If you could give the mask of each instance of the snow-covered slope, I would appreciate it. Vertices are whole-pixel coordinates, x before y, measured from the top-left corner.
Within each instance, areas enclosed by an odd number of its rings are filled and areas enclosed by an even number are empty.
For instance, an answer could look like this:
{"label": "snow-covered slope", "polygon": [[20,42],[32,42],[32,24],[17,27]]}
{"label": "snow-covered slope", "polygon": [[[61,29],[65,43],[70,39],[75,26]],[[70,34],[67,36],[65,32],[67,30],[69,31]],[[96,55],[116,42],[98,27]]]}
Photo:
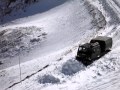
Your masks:
{"label": "snow-covered slope", "polygon": [[40,13],[47,11],[62,4],[66,2],[68,0],[1,0],[0,3],[0,10],[1,8],[0,15],[1,15],[0,20],[3,22],[0,22],[1,24],[10,23],[10,21],[14,21],[13,20],[21,18],[30,16]]}
{"label": "snow-covered slope", "polygon": [[[82,1],[76,0],[70,1],[69,0],[61,5],[57,4],[57,6],[52,9],[49,10],[42,13],[41,12],[32,16],[29,16],[24,18],[18,19],[2,26],[1,27],[1,31],[5,30],[6,32],[5,34],[9,33],[9,29],[12,30],[10,29],[16,30],[20,28],[28,28],[32,26],[39,28],[40,28],[41,31],[47,33],[46,38],[45,40],[39,43],[35,46],[31,48],[30,45],[26,45],[31,49],[29,52],[22,52],[19,54],[13,57],[9,57],[1,59],[1,60],[3,64],[1,66],[0,64],[1,71],[1,75],[0,80],[3,80],[3,82],[0,82],[1,88],[2,89],[4,89],[14,84],[15,83],[19,82],[19,64],[18,66],[19,60],[24,64],[22,65],[21,63],[21,66],[22,80],[26,78],[28,76],[40,70],[45,66],[50,64],[50,62],[54,62],[55,60],[59,60],[64,54],[69,52],[69,49],[79,42],[87,41],[89,40],[88,37],[91,39],[96,32],[91,23],[92,19],[92,16],[90,16],[87,10],[84,5],[84,2]],[[32,10],[38,10],[39,4],[41,4],[41,2],[39,2],[29,8],[28,8],[27,14],[32,7]],[[52,3],[62,3],[58,1],[60,0],[51,0],[55,2]],[[46,1],[49,5],[49,1],[47,0]],[[19,47],[17,44],[15,47]],[[28,42],[29,40],[29,35],[28,37]],[[29,44],[29,41],[28,43],[25,44]],[[12,67],[9,66],[14,66]]]}
{"label": "snow-covered slope", "polygon": [[[13,29],[17,27],[25,27],[36,26],[37,28],[41,28],[41,31],[45,32],[47,34],[46,37],[45,41],[44,41],[36,46],[37,47],[32,48],[31,52],[27,53],[23,52],[20,54],[21,60],[21,62],[32,60],[35,58],[39,58],[40,56],[44,56],[49,54],[50,53],[55,52],[57,51],[73,45],[75,43],[81,40],[85,40],[87,37],[91,37],[94,33],[96,33],[95,29],[91,29],[92,27],[91,20],[92,22],[92,17],[90,16],[84,6],[83,8],[83,2],[78,0],[79,1],[68,1],[60,6],[56,7],[57,8],[52,9],[47,12],[36,14],[35,15],[24,18],[19,19],[14,21],[9,25],[5,27],[2,28],[3,30],[7,28],[13,28]],[[0,66],[2,68],[0,69],[5,68],[14,65],[18,64],[18,61],[19,57],[11,57],[11,60],[8,59],[10,58],[5,58],[1,61],[4,63],[3,66]],[[33,6],[33,10],[37,10],[36,7]],[[31,48],[30,45],[28,45],[28,48]],[[23,23],[24,21],[24,25]],[[76,4],[77,3],[79,4]]]}
{"label": "snow-covered slope", "polygon": [[[22,51],[18,54],[14,56],[1,59],[2,63],[3,63],[0,67],[0,82],[1,90],[7,89],[8,90],[53,90],[51,89],[60,90],[103,90],[101,89],[110,90],[119,90],[119,81],[120,55],[119,53],[120,49],[119,44],[120,46],[119,37],[120,37],[119,33],[120,29],[119,24],[119,4],[118,0],[112,0],[114,1],[106,0],[86,0],[88,1],[80,0],[63,0],[64,2],[62,3],[57,0],[52,0],[52,4],[47,0],[44,2],[39,2],[27,9],[26,13],[21,13],[25,18],[20,18],[8,23],[1,26],[1,31],[5,30],[7,32],[4,34],[9,36],[9,29],[17,30],[15,28],[28,28],[32,26],[36,28],[40,28],[41,31],[46,33],[45,39],[41,43],[32,44],[32,49],[29,43],[29,36],[25,45],[27,45],[29,49],[27,53],[25,49]],[[107,54],[100,59],[96,61],[92,64],[86,68],[82,63],[80,63],[75,60],[75,56],[77,51],[78,44],[81,44],[87,42],[92,38],[99,35],[108,36],[113,37],[113,46],[112,51]],[[41,12],[37,9],[41,3],[46,5],[51,4],[53,7],[55,3],[55,7],[50,8]],[[31,10],[32,13],[34,9],[38,12],[30,15],[29,10]],[[18,65],[20,59],[22,65]],[[34,37],[34,34],[37,35],[35,32],[32,37]],[[118,2],[118,4],[115,3]],[[21,38],[24,39],[24,37]]]}

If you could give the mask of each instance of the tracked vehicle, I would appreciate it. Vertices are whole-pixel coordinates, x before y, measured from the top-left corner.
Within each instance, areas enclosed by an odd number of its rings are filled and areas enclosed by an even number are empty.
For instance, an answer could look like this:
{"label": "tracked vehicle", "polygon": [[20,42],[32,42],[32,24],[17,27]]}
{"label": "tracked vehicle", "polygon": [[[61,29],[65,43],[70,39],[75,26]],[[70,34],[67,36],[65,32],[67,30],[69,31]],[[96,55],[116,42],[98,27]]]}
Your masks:
{"label": "tracked vehicle", "polygon": [[95,38],[90,41],[90,43],[82,44],[84,45],[79,45],[79,47],[77,53],[76,59],[86,65],[89,65],[90,64],[98,58],[99,58],[105,54],[109,51],[111,50],[112,44],[112,38],[110,37],[103,36],[99,36]]}

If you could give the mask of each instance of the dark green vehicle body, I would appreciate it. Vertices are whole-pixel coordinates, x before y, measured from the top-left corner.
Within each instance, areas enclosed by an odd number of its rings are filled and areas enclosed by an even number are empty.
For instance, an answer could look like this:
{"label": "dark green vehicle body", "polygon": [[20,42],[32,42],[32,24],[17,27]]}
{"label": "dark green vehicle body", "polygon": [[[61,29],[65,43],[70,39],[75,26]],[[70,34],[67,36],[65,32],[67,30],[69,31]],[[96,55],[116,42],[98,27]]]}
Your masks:
{"label": "dark green vehicle body", "polygon": [[79,46],[76,58],[77,60],[82,62],[83,63],[87,64],[91,63],[96,59],[100,57],[101,57],[102,54],[111,49],[112,45],[112,38],[111,37],[99,36],[95,38],[90,41],[90,43],[87,43]]}
{"label": "dark green vehicle body", "polygon": [[112,47],[112,38],[111,37],[99,36],[95,38],[90,41],[90,43],[93,43],[98,42],[99,43],[101,47],[101,51],[103,52],[107,50],[110,50]]}

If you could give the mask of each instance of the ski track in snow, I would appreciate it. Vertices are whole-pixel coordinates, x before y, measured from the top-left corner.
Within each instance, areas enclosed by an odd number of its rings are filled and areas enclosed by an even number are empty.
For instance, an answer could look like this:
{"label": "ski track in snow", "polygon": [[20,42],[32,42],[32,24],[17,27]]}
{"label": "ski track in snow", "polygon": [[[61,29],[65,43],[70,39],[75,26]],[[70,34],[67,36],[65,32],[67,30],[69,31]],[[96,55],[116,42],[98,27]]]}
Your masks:
{"label": "ski track in snow", "polygon": [[[1,70],[0,77],[1,82],[0,83],[2,86],[0,89],[6,89],[8,86],[7,90],[53,90],[51,89],[58,90],[110,90],[119,90],[120,88],[120,68],[120,51],[120,46],[119,48],[120,43],[119,40],[120,36],[119,32],[120,32],[119,22],[118,24],[109,26],[109,20],[113,20],[111,19],[107,19],[109,17],[106,17],[106,19],[108,23],[105,29],[101,29],[98,33],[94,33],[94,30],[85,30],[91,28],[91,25],[87,27],[90,23],[91,18],[85,11],[85,9],[81,8],[82,11],[78,11],[80,7],[83,7],[83,3],[78,0],[72,0],[74,1],[69,1],[64,4],[60,7],[60,6],[55,9],[49,11],[44,13],[48,18],[47,19],[43,17],[43,14],[38,20],[34,19],[40,15],[38,15],[32,16],[27,18],[14,21],[15,22],[17,26],[22,26],[21,22],[26,21],[25,26],[30,25],[28,26],[33,25],[34,22],[38,26],[40,26],[40,24],[49,35],[51,41],[52,39],[53,41],[51,42],[48,41],[46,45],[52,44],[53,45],[51,48],[56,47],[63,48],[65,49],[60,49],[56,48],[56,49],[48,53],[42,57],[40,56],[39,58],[26,62],[21,65],[22,67],[22,79],[27,78],[21,82],[19,82],[19,68],[17,65]],[[78,62],[74,59],[77,51],[78,42],[81,43],[89,41],[89,39],[98,35],[104,35],[113,37],[113,47],[111,51],[107,54],[89,66],[87,67]],[[107,0],[108,5],[112,8],[115,13],[119,16],[119,12],[116,12],[119,10],[119,6],[117,6],[114,2],[114,0],[113,1]],[[106,11],[104,12],[101,9],[101,4],[95,0],[88,0],[94,5],[99,7],[97,8],[103,12],[104,13],[109,13]],[[89,22],[88,23],[86,22],[82,23],[81,21],[83,20],[83,15],[87,15],[85,22],[88,18]],[[43,70],[42,71],[35,73],[35,72],[42,68],[46,65],[48,65],[49,63],[49,66]],[[71,32],[74,36],[70,38],[64,39],[62,38],[67,38],[65,37],[60,37],[61,35],[65,36],[68,35],[67,37],[71,37]],[[66,7],[71,9],[64,9],[67,11],[63,13],[62,9]],[[14,25],[13,25],[8,26],[4,28],[10,27],[17,27]],[[62,42],[57,42],[59,43],[55,45],[56,41],[61,41],[62,40],[64,41]],[[63,45],[63,43],[66,45],[59,47],[59,45]],[[42,23],[46,21],[51,21],[48,23],[49,22],[44,23]],[[63,33],[62,29],[67,31]],[[75,30],[80,33],[76,34]],[[14,84],[15,82],[18,82],[15,86]],[[26,78],[26,76],[28,76],[31,75],[30,77]],[[81,12],[85,12],[84,14],[81,14]],[[45,52],[49,50],[50,49],[46,49]],[[14,76],[10,74],[15,73]],[[39,53],[40,55],[40,52],[37,52],[34,54]],[[69,31],[70,29],[72,29],[70,33]],[[53,38],[57,39],[54,41]],[[50,48],[51,47],[44,47],[46,48]],[[52,16],[53,14],[54,18],[50,16]],[[85,29],[82,31],[83,27]],[[30,75],[33,73],[34,73],[36,74]],[[32,55],[34,56],[33,58],[37,56]],[[58,12],[54,11],[58,10]],[[30,22],[28,22],[29,20],[30,18]],[[75,25],[74,27],[71,25]],[[37,48],[39,51],[41,48],[40,49]],[[74,11],[71,13],[69,12]],[[49,14],[49,16],[46,15]],[[80,25],[81,22],[81,27]],[[83,24],[85,23],[86,25]],[[54,25],[54,30],[53,28]],[[48,30],[50,29],[51,31]],[[72,38],[72,43],[71,41]],[[37,50],[32,50],[35,51]]]}

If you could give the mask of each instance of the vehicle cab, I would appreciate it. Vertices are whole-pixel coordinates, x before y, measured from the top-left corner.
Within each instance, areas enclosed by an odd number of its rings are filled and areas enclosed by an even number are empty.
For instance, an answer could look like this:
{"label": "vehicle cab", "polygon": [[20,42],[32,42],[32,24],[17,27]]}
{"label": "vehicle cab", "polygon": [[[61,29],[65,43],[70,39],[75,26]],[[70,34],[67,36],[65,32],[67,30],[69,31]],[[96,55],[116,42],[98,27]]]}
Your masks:
{"label": "vehicle cab", "polygon": [[100,56],[101,50],[100,46],[98,42],[94,43],[87,43],[83,45],[80,45],[78,49],[77,55],[77,59],[78,58],[82,60],[87,60],[85,59],[90,60],[92,60]]}

